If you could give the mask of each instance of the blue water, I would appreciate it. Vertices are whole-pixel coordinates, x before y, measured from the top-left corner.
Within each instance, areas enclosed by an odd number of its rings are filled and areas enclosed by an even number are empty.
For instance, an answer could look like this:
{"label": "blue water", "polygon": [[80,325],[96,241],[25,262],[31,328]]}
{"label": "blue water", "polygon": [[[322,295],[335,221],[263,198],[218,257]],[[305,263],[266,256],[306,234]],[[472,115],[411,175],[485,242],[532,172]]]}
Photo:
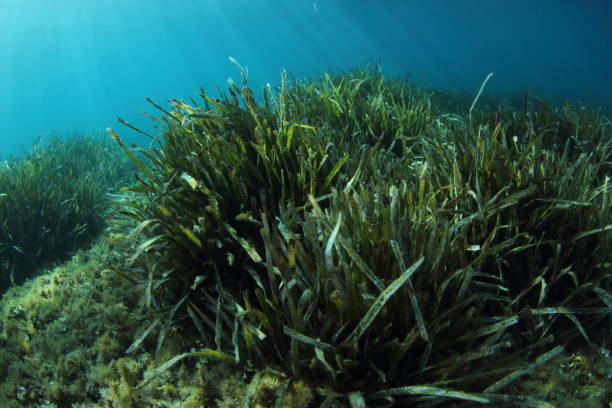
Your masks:
{"label": "blue water", "polygon": [[486,91],[500,94],[531,89],[551,98],[572,99],[612,108],[612,52],[612,0],[211,0],[0,0],[0,155],[17,154],[36,137],[113,127],[128,141],[143,143],[142,139],[116,122],[118,116],[146,129],[152,123],[138,112],[155,111],[144,100],[147,96],[164,105],[168,98],[190,98],[201,85],[212,95],[225,87],[228,76],[237,79],[240,75],[228,59],[230,55],[249,68],[251,86],[255,89],[269,82],[277,85],[281,68],[300,77],[326,70],[342,70],[380,60],[384,71],[393,74],[409,74],[417,83],[475,93],[488,72],[495,73]]}

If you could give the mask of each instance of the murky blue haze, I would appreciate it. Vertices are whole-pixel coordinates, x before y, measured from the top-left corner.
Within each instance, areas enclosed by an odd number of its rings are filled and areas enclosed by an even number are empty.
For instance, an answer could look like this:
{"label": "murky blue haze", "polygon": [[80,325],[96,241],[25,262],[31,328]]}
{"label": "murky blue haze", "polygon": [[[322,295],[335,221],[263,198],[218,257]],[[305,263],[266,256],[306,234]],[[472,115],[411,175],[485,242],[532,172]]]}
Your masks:
{"label": "murky blue haze", "polygon": [[495,74],[486,91],[500,94],[531,89],[551,98],[576,99],[608,108],[612,107],[612,52],[612,0],[223,0],[0,0],[0,153],[5,156],[29,147],[33,138],[51,134],[61,134],[114,127],[128,141],[143,143],[133,132],[115,122],[118,116],[145,128],[152,124],[138,112],[154,110],[144,101],[147,96],[165,105],[168,98],[190,98],[201,85],[212,95],[225,87],[227,78],[240,76],[227,57],[232,56],[249,69],[251,87],[258,88],[268,82],[278,84],[281,68],[299,77],[325,70],[342,70],[379,60],[387,74],[409,74],[417,83],[475,93],[488,72]]}

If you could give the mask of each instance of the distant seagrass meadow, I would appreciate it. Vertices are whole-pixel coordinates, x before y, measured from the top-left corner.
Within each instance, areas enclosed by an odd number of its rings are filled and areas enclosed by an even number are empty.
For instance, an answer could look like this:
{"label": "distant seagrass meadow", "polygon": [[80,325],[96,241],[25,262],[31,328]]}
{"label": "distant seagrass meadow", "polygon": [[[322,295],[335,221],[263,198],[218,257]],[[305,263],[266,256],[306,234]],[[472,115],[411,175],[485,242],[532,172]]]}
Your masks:
{"label": "distant seagrass meadow", "polygon": [[378,2],[323,0],[289,3],[189,0],[172,5],[158,1],[90,4],[69,0],[53,9],[32,2],[31,8],[0,0],[0,79],[0,144],[0,407],[201,408],[606,407],[612,404],[612,203],[612,129],[607,71],[611,64],[601,36],[611,33],[605,17],[612,7],[601,1],[488,2],[468,0],[460,10],[440,1]]}

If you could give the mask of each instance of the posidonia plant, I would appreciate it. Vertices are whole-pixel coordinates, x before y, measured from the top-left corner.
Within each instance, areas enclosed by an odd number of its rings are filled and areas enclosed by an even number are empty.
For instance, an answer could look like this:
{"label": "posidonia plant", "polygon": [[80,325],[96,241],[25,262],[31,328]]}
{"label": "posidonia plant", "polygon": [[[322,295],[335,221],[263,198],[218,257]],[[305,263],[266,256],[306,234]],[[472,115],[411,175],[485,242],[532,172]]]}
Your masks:
{"label": "posidonia plant", "polygon": [[[203,103],[172,101],[169,111],[160,106],[164,127],[153,151],[140,151],[147,159],[147,165],[110,130],[112,136],[143,171],[123,211],[123,222],[141,242],[127,262],[127,279],[142,288],[142,303],[151,310],[151,320],[128,352],[139,346],[150,333],[156,333],[158,350],[171,326],[180,325],[199,334],[205,349],[178,355],[151,375],[158,375],[186,357],[218,358],[255,371],[251,389],[255,391],[264,373],[277,376],[283,385],[272,399],[275,407],[290,404],[293,382],[304,381],[313,388],[312,406],[428,406],[436,402],[537,404],[532,399],[504,394],[504,387],[561,352],[566,341],[580,335],[588,342],[590,327],[610,328],[610,212],[609,191],[611,128],[606,118],[566,106],[563,111],[470,111],[470,116],[443,114],[432,105],[430,96],[399,80],[387,80],[379,70],[363,70],[287,84],[284,73],[279,91],[263,90],[263,103],[257,103],[247,83],[246,69],[237,64],[244,78],[241,86],[234,84],[220,100],[202,94]],[[564,118],[569,126],[547,122],[545,117]],[[243,405],[248,406],[256,391],[246,393]],[[534,359],[530,365],[520,363],[526,355]]]}

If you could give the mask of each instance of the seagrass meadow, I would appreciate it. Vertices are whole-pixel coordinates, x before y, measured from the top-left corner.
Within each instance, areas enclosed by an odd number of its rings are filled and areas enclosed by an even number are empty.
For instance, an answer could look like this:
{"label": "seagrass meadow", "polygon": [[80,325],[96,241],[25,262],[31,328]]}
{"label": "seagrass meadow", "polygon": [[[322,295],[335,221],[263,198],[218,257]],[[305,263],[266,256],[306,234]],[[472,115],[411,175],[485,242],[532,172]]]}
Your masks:
{"label": "seagrass meadow", "polygon": [[[146,132],[121,119],[123,127],[107,131],[134,166],[135,179],[115,198],[113,215],[91,250],[81,251],[69,262],[7,292],[2,301],[0,329],[0,397],[7,407],[337,407],[431,407],[436,406],[601,407],[612,402],[610,348],[612,313],[610,176],[612,163],[612,125],[607,116],[594,109],[569,103],[555,107],[529,95],[513,104],[481,98],[488,76],[476,98],[449,100],[444,92],[423,90],[404,78],[387,78],[377,66],[298,79],[281,72],[279,87],[265,86],[259,94],[249,88],[247,69],[231,58],[243,78],[217,97],[200,90],[198,100],[171,99],[166,107],[154,101],[158,133]],[[126,145],[120,135],[134,131],[148,135],[153,143],[149,149]]]}
{"label": "seagrass meadow", "polygon": [[35,142],[31,150],[19,158],[9,157],[0,164],[0,295],[11,284],[20,284],[39,269],[64,261],[76,250],[90,244],[99,234],[104,226],[104,217],[108,210],[106,192],[115,190],[130,179],[129,172],[134,166],[128,159],[117,155],[118,148],[99,133],[84,133],[70,136],[53,136]]}

